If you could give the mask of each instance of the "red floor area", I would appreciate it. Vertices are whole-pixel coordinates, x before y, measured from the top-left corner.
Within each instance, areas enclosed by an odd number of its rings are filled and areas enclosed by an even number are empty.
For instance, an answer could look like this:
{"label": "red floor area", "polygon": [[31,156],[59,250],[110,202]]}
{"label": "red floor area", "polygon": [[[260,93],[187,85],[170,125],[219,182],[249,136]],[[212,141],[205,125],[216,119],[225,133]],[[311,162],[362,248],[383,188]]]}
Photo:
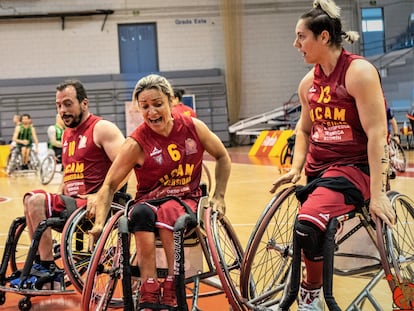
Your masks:
{"label": "red floor area", "polygon": [[[58,311],[80,310],[81,296],[80,294],[74,294],[72,295],[66,295],[40,296],[31,298],[32,306],[31,311],[49,310]],[[200,299],[199,304],[199,309],[206,311],[215,311],[228,310],[228,304],[227,300],[223,294],[215,296]],[[6,303],[0,307],[1,310],[8,311],[13,311],[18,310],[18,303],[24,296],[11,293],[6,293]],[[109,309],[112,310],[122,310],[122,308],[117,309]],[[191,301],[187,302],[192,306],[191,305]]]}

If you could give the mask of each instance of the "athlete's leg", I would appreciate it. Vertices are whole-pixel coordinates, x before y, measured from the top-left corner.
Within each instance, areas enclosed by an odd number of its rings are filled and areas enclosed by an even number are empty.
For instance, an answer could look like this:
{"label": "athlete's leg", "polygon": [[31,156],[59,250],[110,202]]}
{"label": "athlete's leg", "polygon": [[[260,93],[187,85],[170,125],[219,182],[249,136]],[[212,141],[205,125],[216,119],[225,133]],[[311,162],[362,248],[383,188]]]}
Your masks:
{"label": "athlete's leg", "polygon": [[30,152],[31,148],[26,146],[22,146],[21,150],[22,158],[22,163],[23,165],[27,165],[29,161],[30,157]]}
{"label": "athlete's leg", "polygon": [[[40,222],[46,219],[46,213],[45,209],[46,203],[46,193],[30,193],[25,195],[24,200],[24,207],[27,224],[29,230],[29,234],[31,239],[33,238],[33,234]],[[53,261],[53,250],[52,252],[53,245],[51,229],[47,228],[42,235],[39,244],[38,252],[41,261]]]}

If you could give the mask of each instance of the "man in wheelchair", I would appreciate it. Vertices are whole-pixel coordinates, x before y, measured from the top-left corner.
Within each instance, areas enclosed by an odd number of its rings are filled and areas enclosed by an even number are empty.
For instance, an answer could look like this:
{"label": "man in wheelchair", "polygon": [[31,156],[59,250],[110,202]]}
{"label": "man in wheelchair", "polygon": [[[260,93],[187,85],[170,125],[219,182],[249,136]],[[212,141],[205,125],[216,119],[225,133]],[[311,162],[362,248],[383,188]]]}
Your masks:
{"label": "man in wheelchair", "polygon": [[21,167],[26,170],[29,169],[30,159],[30,153],[33,146],[34,143],[34,151],[37,152],[38,150],[38,140],[35,128],[32,124],[32,120],[29,114],[23,114],[21,119],[21,123],[16,126],[14,131],[12,140],[16,147],[21,153]]}
{"label": "man in wheelchair", "polygon": [[[323,237],[330,219],[355,209],[355,202],[361,204],[370,198],[370,213],[374,218],[379,217],[390,226],[396,219],[386,192],[389,158],[387,138],[386,106],[379,75],[374,66],[360,56],[352,54],[343,49],[342,43],[344,39],[352,43],[359,38],[355,32],[343,32],[340,18],[339,9],[333,1],[315,0],[312,9],[301,16],[296,25],[294,46],[303,54],[305,62],[315,65],[301,81],[298,90],[301,106],[301,115],[296,128],[295,155],[290,171],[276,180],[271,192],[275,191],[281,184],[299,182],[303,166],[309,183],[306,189],[294,228],[294,236],[303,254],[307,275],[300,285],[299,306],[298,310],[324,310],[324,303],[321,296],[323,262],[322,251]],[[287,310],[283,303],[281,309]]]}
{"label": "man in wheelchair", "polygon": [[[144,121],[127,139],[120,152],[110,169],[103,185],[98,193],[95,224],[90,233],[95,241],[102,231],[117,184],[123,180],[130,170],[134,169],[137,181],[136,201],[129,215],[129,231],[134,234],[138,257],[138,266],[131,266],[132,275],[139,273],[142,281],[140,291],[139,310],[171,309],[177,305],[176,292],[174,282],[174,242],[173,235],[174,225],[179,217],[187,212],[183,205],[168,196],[178,197],[195,213],[202,194],[200,183],[202,168],[203,154],[205,150],[216,159],[215,178],[215,190],[212,195],[210,203],[213,208],[224,211],[225,207],[224,197],[230,172],[231,162],[226,149],[218,137],[201,121],[195,118],[172,113],[171,107],[174,94],[170,84],[165,78],[157,75],[149,75],[138,81],[133,92],[133,100],[141,111]],[[156,233],[159,234],[167,259],[168,275],[161,285],[158,280],[156,270]]]}
{"label": "man in wheelchair", "polygon": [[[49,218],[54,217],[61,217],[65,219],[77,208],[84,206],[94,206],[96,201],[96,193],[101,186],[108,170],[124,141],[121,131],[112,123],[94,115],[89,112],[89,104],[86,92],[81,82],[74,80],[68,80],[57,86],[56,91],[56,108],[66,128],[63,134],[62,162],[64,167],[64,173],[62,182],[57,193],[49,193],[41,189],[30,191],[24,195],[23,200],[27,226],[31,240],[39,225]],[[47,228],[41,235],[37,254],[29,277],[23,281],[20,277],[10,281],[10,287],[23,288],[47,288],[46,283],[53,285],[52,281],[62,282],[62,273],[57,272],[52,251],[52,242],[51,229]]]}

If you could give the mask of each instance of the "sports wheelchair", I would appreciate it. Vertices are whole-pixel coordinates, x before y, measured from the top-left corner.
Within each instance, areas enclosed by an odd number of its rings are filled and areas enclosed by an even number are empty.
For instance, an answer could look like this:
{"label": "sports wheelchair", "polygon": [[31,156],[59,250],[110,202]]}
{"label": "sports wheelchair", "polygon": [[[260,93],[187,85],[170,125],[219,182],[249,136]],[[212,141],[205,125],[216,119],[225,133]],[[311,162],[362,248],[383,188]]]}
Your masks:
{"label": "sports wheelchair", "polygon": [[30,155],[30,159],[27,170],[23,170],[22,164],[21,149],[18,147],[14,147],[11,151],[7,159],[6,172],[9,176],[16,173],[31,172],[37,172],[39,168],[40,163],[37,155],[35,151],[31,147]]}
{"label": "sports wheelchair", "polygon": [[[335,300],[332,288],[332,280],[333,274],[346,276],[360,276],[370,278],[369,282],[345,310],[361,310],[368,300],[376,310],[383,310],[372,293],[374,286],[385,277],[391,290],[390,295],[393,310],[414,310],[414,202],[408,197],[393,190],[387,193],[397,217],[397,222],[391,229],[379,220],[374,223],[368,212],[368,203],[358,210],[333,219],[329,223],[324,243],[324,280],[323,291],[329,310],[341,310]],[[299,204],[295,194],[298,186],[292,186],[281,191],[271,200],[260,217],[247,245],[241,268],[241,299],[245,305],[238,310],[288,310],[290,306],[296,299],[299,288],[301,273],[301,252],[293,238],[293,227],[296,217]],[[361,231],[365,233],[376,251],[375,255],[366,254],[353,250],[347,251],[346,245],[353,237],[359,239],[358,235]],[[337,267],[337,262],[342,261],[349,262],[357,261],[358,267]],[[338,228],[348,228],[337,234]]]}
{"label": "sports wheelchair", "polygon": [[[229,280],[223,279],[230,271],[240,277],[240,265],[244,253],[240,243],[228,219],[220,213],[212,210],[208,205],[208,196],[203,196],[199,203],[197,215],[185,214],[178,219],[174,228],[175,262],[175,281],[178,307],[172,307],[160,305],[157,310],[177,310],[181,311],[194,310],[200,310],[198,304],[199,298],[220,294],[233,295]],[[82,310],[105,310],[109,307],[124,307],[124,310],[141,310],[142,306],[138,305],[140,282],[139,275],[131,275],[130,263],[136,263],[134,240],[128,231],[128,210],[132,204],[128,204],[125,211],[120,211],[109,219],[98,241],[88,268],[88,275],[82,296]],[[167,272],[166,267],[158,267],[157,271],[159,279],[165,277]],[[219,252],[216,247],[219,243],[225,252]],[[157,267],[159,263],[161,256],[157,256]],[[191,299],[191,305],[188,305],[187,299]],[[168,199],[179,199],[172,197]],[[225,266],[227,272],[223,271]],[[160,253],[164,251],[160,248]]]}
{"label": "sports wheelchair", "polygon": [[[0,267],[0,306],[6,302],[6,292],[12,292],[25,296],[17,303],[20,310],[26,311],[32,309],[31,297],[38,296],[45,296],[57,294],[72,294],[77,291],[81,293],[85,282],[87,267],[92,254],[88,251],[89,236],[87,232],[93,225],[93,220],[85,218],[86,207],[74,210],[69,216],[53,217],[41,222],[33,234],[33,241],[29,240],[26,224],[26,220],[24,216],[16,218],[12,223],[10,227]],[[38,248],[40,239],[44,231],[48,228],[52,228],[53,253],[56,266],[56,274],[51,273],[50,278],[43,277],[31,283],[26,282],[29,278]],[[125,203],[131,198],[129,194],[122,192],[117,192],[114,198],[111,214],[124,208]],[[64,278],[59,287],[54,286],[52,278],[65,270]],[[16,278],[20,278],[20,284],[18,288],[12,288],[7,284]],[[73,285],[74,289],[66,290],[69,285]]]}

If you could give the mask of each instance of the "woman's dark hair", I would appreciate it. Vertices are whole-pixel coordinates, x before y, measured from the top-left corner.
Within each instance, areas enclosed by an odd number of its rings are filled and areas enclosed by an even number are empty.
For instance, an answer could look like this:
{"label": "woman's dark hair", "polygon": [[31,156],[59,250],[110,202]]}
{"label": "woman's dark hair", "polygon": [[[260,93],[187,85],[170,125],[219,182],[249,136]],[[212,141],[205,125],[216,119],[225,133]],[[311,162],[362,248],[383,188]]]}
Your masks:
{"label": "woman's dark hair", "polygon": [[357,32],[352,31],[344,32],[342,29],[342,25],[339,12],[340,10],[333,1],[321,0],[315,0],[313,6],[313,8],[309,11],[303,14],[300,18],[304,20],[308,29],[312,31],[315,37],[319,35],[325,30],[329,32],[330,38],[330,45],[340,47],[344,39],[351,44],[358,40],[359,36]]}
{"label": "woman's dark hair", "polygon": [[175,97],[180,101],[181,101],[184,94],[185,94],[185,90],[183,89],[174,89],[174,97]]}

